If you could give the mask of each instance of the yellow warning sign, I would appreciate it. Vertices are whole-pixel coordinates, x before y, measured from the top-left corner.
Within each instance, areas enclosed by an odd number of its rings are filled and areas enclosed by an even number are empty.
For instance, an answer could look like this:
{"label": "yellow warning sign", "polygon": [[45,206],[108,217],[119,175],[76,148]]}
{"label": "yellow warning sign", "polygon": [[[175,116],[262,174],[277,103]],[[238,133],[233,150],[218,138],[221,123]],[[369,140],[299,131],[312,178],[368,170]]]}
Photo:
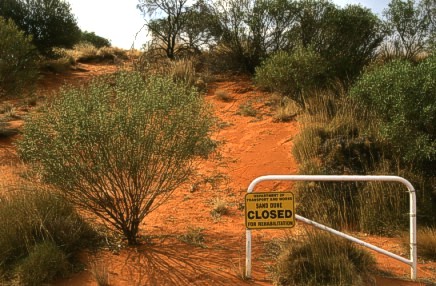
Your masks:
{"label": "yellow warning sign", "polygon": [[287,228],[295,227],[294,195],[290,192],[271,192],[269,193],[248,193],[245,197],[245,221],[247,229],[264,229]]}

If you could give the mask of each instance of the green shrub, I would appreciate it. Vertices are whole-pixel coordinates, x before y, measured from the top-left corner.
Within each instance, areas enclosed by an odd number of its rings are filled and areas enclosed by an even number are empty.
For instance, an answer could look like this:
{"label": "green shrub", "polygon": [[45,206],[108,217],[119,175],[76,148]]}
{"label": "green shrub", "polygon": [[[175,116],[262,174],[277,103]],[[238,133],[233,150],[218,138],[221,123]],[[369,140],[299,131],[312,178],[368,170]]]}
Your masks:
{"label": "green shrub", "polygon": [[114,75],[98,78],[86,86],[77,88],[68,87],[63,89],[58,97],[50,103],[44,113],[33,116],[25,125],[23,136],[18,145],[19,152],[22,158],[33,165],[45,181],[63,193],[71,202],[98,217],[124,235],[130,244],[135,244],[139,226],[145,216],[167,200],[175,189],[188,180],[195,170],[198,155],[207,156],[214,148],[209,136],[213,122],[209,108],[195,90],[166,77],[152,76],[144,80],[140,74],[135,72],[122,72]]}
{"label": "green shrub", "polygon": [[375,266],[375,261],[370,254],[351,242],[320,231],[306,231],[306,235],[302,241],[287,241],[274,248],[276,253],[270,253],[276,257],[276,263],[271,268],[275,285],[367,285],[370,276],[370,272],[374,270]]}
{"label": "green shrub", "polygon": [[280,52],[273,55],[262,63],[256,70],[255,80],[257,85],[268,90],[278,92],[285,96],[289,97],[304,107],[305,94],[320,85],[324,72],[324,63],[320,56],[315,52],[309,49],[299,48],[292,53]]}
{"label": "green shrub", "polygon": [[435,175],[436,168],[432,168],[436,160],[436,103],[435,99],[436,89],[436,81],[434,76],[436,72],[436,56],[432,55],[417,65],[404,61],[394,61],[364,74],[351,90],[350,95],[358,100],[367,110],[373,110],[379,121],[379,137],[390,146],[394,155],[407,165],[412,165],[419,170]]}
{"label": "green shrub", "polygon": [[69,273],[71,267],[64,252],[58,248],[58,246],[52,242],[46,241],[35,245],[27,257],[22,260],[16,272],[20,285],[38,286],[44,283],[50,282],[57,278],[64,276]]}
{"label": "green shrub", "polygon": [[0,3],[0,16],[14,21],[16,25],[28,35],[32,36],[32,41],[40,53],[47,56],[51,56],[53,47],[70,48],[80,40],[80,31],[75,18],[71,11],[71,6],[67,1],[59,0],[2,0]]}
{"label": "green shrub", "polygon": [[87,42],[91,44],[97,48],[108,47],[112,46],[111,45],[110,41],[107,39],[97,35],[94,32],[82,31],[80,41],[83,42]]}
{"label": "green shrub", "polygon": [[[1,197],[0,214],[0,262],[0,270],[6,273],[18,271],[24,275],[41,260],[45,260],[48,264],[52,265],[50,261],[59,261],[61,256],[67,257],[96,239],[96,234],[91,228],[75,211],[72,206],[61,197],[43,190],[37,190],[24,190]],[[41,271],[41,276],[50,266],[40,264],[41,269],[35,271]],[[59,267],[63,268],[65,264],[59,263]]]}
{"label": "green shrub", "polygon": [[23,32],[19,30],[12,20],[6,20],[0,16],[0,97],[6,95],[15,95],[21,92],[26,87],[31,87],[36,81],[38,76],[37,53],[35,47],[31,44],[32,40],[30,36],[26,36]]}

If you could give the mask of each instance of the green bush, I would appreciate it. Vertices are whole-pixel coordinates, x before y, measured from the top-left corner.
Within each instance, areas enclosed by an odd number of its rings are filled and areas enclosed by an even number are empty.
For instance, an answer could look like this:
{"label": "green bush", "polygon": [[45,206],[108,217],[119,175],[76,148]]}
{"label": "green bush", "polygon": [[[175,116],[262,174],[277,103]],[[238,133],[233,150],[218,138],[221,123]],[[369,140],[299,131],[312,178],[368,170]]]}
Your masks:
{"label": "green bush", "polygon": [[71,12],[71,8],[68,2],[61,0],[2,0],[0,3],[0,16],[14,21],[18,27],[28,35],[32,36],[32,41],[41,54],[50,56],[53,48],[55,47],[70,48],[80,40],[80,30],[77,25],[76,19]]}
{"label": "green bush", "polygon": [[275,285],[285,286],[286,285],[367,285],[366,283],[370,278],[370,274],[375,268],[375,261],[371,255],[351,242],[320,231],[310,231],[306,230],[306,236],[303,241],[287,241],[274,248],[277,253],[272,253],[276,258],[276,263],[272,267],[273,280]]}
{"label": "green bush", "polygon": [[[70,204],[57,195],[39,189],[37,190],[24,190],[1,197],[0,214],[0,262],[0,270],[5,273],[18,272],[25,276],[38,261],[44,260],[52,266],[56,264],[64,270],[65,263],[51,263],[50,260],[59,261],[61,257],[69,257],[75,252],[86,245],[89,245],[91,241],[95,241],[96,235],[90,226],[78,215]],[[41,264],[41,278],[47,269]]]}
{"label": "green bush", "polygon": [[257,85],[268,90],[278,92],[285,96],[289,97],[304,107],[304,95],[318,86],[322,83],[322,78],[325,71],[323,67],[325,66],[323,61],[317,53],[309,49],[299,48],[292,53],[280,52],[273,55],[262,63],[256,70],[255,80]]}
{"label": "green bush", "polygon": [[82,31],[81,34],[81,42],[86,42],[91,44],[95,46],[96,48],[109,47],[111,46],[111,44],[109,40],[100,36],[96,35],[94,32]]}
{"label": "green bush", "polygon": [[36,81],[38,74],[37,53],[35,47],[31,44],[32,38],[28,36],[25,36],[24,32],[20,31],[13,21],[0,17],[0,97],[6,95],[14,95],[19,93],[26,87],[32,86]]}
{"label": "green bush", "polygon": [[364,74],[351,90],[350,95],[361,103],[367,110],[373,110],[379,121],[379,137],[391,147],[393,153],[404,163],[434,176],[436,172],[434,166],[436,159],[436,103],[435,99],[436,89],[436,81],[434,76],[436,72],[436,56],[433,55],[416,65],[406,61],[394,61]]}
{"label": "green bush", "polygon": [[166,77],[152,76],[144,80],[140,74],[135,72],[122,72],[114,75],[98,78],[86,86],[77,88],[68,87],[63,89],[58,97],[51,102],[43,114],[34,115],[26,124],[18,148],[22,158],[33,165],[45,181],[62,192],[71,202],[98,217],[124,235],[130,244],[136,243],[140,224],[147,214],[154,210],[168,198],[175,189],[188,180],[195,170],[198,155],[207,156],[214,148],[209,136],[213,122],[210,110],[195,90]]}

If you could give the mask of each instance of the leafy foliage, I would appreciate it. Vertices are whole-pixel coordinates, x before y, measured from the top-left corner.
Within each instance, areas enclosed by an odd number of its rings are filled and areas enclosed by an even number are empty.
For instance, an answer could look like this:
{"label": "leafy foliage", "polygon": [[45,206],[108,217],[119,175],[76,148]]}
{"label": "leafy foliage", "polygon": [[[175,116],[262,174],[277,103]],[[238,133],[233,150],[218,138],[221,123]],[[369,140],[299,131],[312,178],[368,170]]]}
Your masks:
{"label": "leafy foliage", "polygon": [[381,21],[369,9],[356,5],[349,5],[342,9],[338,9],[328,20],[327,34],[321,44],[316,49],[327,62],[329,73],[329,78],[333,79],[338,78],[345,82],[352,81],[358,77],[366,65],[367,65],[375,58],[377,49],[383,40],[385,36]]}
{"label": "leafy foliage", "polygon": [[11,19],[15,22],[17,26],[27,34],[32,36],[33,43],[42,55],[50,55],[52,48],[57,47],[70,48],[80,40],[80,30],[73,15],[69,4],[62,0],[3,0],[0,4],[0,15],[7,19]]}
{"label": "leafy foliage", "polygon": [[200,154],[206,156],[211,150],[204,150],[210,140],[208,136],[212,123],[210,112],[195,90],[187,87],[184,83],[176,83],[171,79],[152,75],[144,81],[139,73],[129,73],[125,72],[108,77],[98,78],[86,87],[64,89],[58,98],[53,101],[44,113],[33,117],[25,126],[23,139],[19,143],[19,150],[23,159],[33,163],[46,182],[60,190],[70,201],[97,216],[123,234],[130,244],[135,244],[139,226],[145,216],[167,200],[171,194],[180,184],[185,182],[195,170],[195,160]]}
{"label": "leafy foliage", "polygon": [[234,0],[228,1],[218,0],[211,3],[211,12],[216,18],[216,32],[217,50],[228,61],[242,70],[250,72],[254,72],[254,70],[269,53],[289,48],[289,31],[294,24],[295,16],[295,5],[292,1],[276,0],[272,1],[260,0],[250,0],[240,1]]}
{"label": "leafy foliage", "polygon": [[208,12],[207,6],[201,1],[196,2],[189,7],[187,0],[139,0],[138,8],[144,15],[144,17],[150,17],[146,24],[148,29],[151,33],[153,38],[152,48],[164,51],[168,58],[173,59],[184,52],[198,52],[201,45],[206,44],[210,39],[208,29],[212,26],[210,23],[212,18]]}
{"label": "leafy foliage", "polygon": [[103,37],[96,35],[95,32],[82,31],[80,41],[89,43],[95,46],[96,48],[109,47],[111,46],[111,44],[109,40]]}
{"label": "leafy foliage", "polygon": [[37,52],[35,48],[31,43],[31,36],[24,36],[24,32],[20,31],[16,25],[10,20],[5,20],[4,18],[0,17],[0,91],[0,96],[19,93],[26,86],[32,86],[36,81],[38,74]]}
{"label": "leafy foliage", "polygon": [[350,91],[350,95],[358,100],[369,109],[374,111],[379,119],[380,137],[391,145],[394,153],[406,163],[412,165],[426,172],[434,172],[434,168],[429,168],[436,160],[436,105],[435,101],[436,87],[436,81],[434,77],[436,73],[436,56],[430,56],[418,65],[414,65],[406,61],[395,61],[366,73],[362,77]]}
{"label": "leafy foliage", "polygon": [[384,37],[381,21],[368,9],[355,5],[350,5],[342,9],[338,8],[328,1],[305,0],[299,2],[297,10],[297,18],[295,27],[291,32],[292,40],[306,48],[310,47],[320,54],[327,64],[329,78],[333,79],[338,78],[345,82],[353,79],[360,74],[362,68],[366,65],[374,58],[376,50]]}
{"label": "leafy foliage", "polygon": [[436,5],[434,1],[428,0],[422,0],[417,3],[413,0],[391,0],[389,7],[384,13],[390,32],[390,36],[385,44],[384,48],[391,51],[395,57],[399,57],[407,59],[414,59],[420,52],[429,51],[434,47],[436,28],[435,18],[436,14]]}
{"label": "leafy foliage", "polygon": [[255,82],[261,87],[272,91],[276,91],[294,100],[303,107],[304,105],[304,93],[314,89],[321,82],[325,71],[323,61],[319,54],[309,49],[299,48],[292,53],[279,52],[272,56],[262,63],[260,67],[256,68]]}

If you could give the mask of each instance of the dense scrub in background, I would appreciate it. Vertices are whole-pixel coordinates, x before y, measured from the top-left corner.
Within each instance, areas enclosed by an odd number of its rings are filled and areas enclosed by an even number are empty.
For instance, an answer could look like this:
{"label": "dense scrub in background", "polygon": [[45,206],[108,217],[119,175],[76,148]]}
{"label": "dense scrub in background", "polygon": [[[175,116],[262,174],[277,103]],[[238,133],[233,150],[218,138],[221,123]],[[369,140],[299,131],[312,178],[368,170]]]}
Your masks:
{"label": "dense scrub in background", "polygon": [[436,2],[433,0],[421,0],[417,1],[413,0],[392,0],[384,12],[385,19],[389,33],[387,38],[382,48],[382,53],[387,59],[392,58],[400,58],[410,60],[415,60],[420,54],[428,52],[436,48]]}
{"label": "dense scrub in background", "polygon": [[70,48],[80,40],[81,33],[74,16],[71,11],[71,8],[68,2],[60,0],[2,0],[0,3],[0,16],[14,21],[16,25],[28,35],[32,37],[32,41],[42,55],[50,55],[53,47]]}
{"label": "dense scrub in background", "polygon": [[32,39],[30,36],[26,36],[24,32],[20,31],[13,21],[0,17],[0,97],[7,95],[18,94],[26,87],[28,91],[36,81],[38,74],[38,60],[36,48],[31,44]]}
{"label": "dense scrub in background", "polygon": [[255,82],[260,87],[272,91],[278,92],[296,101],[299,105],[304,106],[305,98],[305,94],[316,88],[321,86],[324,79],[326,69],[325,63],[319,54],[310,49],[298,48],[293,53],[280,52],[276,53],[266,60],[256,69]]}
{"label": "dense scrub in background", "polygon": [[45,181],[61,191],[71,202],[98,217],[124,235],[130,244],[136,244],[140,224],[145,217],[168,199],[174,190],[189,179],[195,170],[197,156],[206,156],[214,149],[209,136],[213,122],[210,111],[196,91],[181,82],[175,82],[170,78],[159,76],[150,76],[145,80],[136,72],[123,72],[107,77],[97,78],[87,86],[76,88],[68,87],[63,89],[59,97],[49,104],[42,114],[35,114],[26,124],[18,147],[22,158],[33,165]]}
{"label": "dense scrub in background", "polygon": [[18,192],[14,192],[12,196],[2,196],[0,208],[0,248],[0,271],[2,279],[13,280],[20,285],[39,285],[49,282],[53,279],[68,274],[72,269],[72,255],[95,240],[97,236],[93,229],[77,214],[72,205],[56,194],[39,189],[35,190],[24,189]]}
{"label": "dense scrub in background", "polygon": [[220,58],[222,66],[252,73],[260,63],[274,53],[281,51],[292,53],[300,46],[316,51],[325,60],[329,77],[333,79],[351,80],[355,78],[369,61],[374,58],[376,49],[384,37],[381,21],[367,9],[353,4],[342,9],[328,1],[252,0],[243,1],[229,0],[198,1],[191,5],[190,1],[152,0],[140,0],[138,6],[146,18],[146,25],[152,33],[153,40],[150,49],[159,49],[165,51],[166,56],[172,59],[184,55],[188,51],[199,53],[206,47]]}
{"label": "dense scrub in background", "polygon": [[80,41],[89,43],[95,46],[96,48],[109,47],[111,46],[111,44],[109,40],[100,36],[96,35],[94,32],[82,31],[81,34]]}
{"label": "dense scrub in background", "polygon": [[365,73],[351,90],[350,95],[358,100],[362,107],[373,111],[378,121],[379,132],[378,137],[389,145],[392,152],[402,164],[406,164],[414,168],[434,176],[436,175],[434,164],[436,156],[436,80],[434,76],[436,72],[436,55],[428,57],[419,64],[415,65],[407,61],[395,61]]}
{"label": "dense scrub in background", "polygon": [[[417,65],[404,61],[396,61],[370,69],[358,80],[349,93],[346,91],[339,97],[331,92],[320,92],[319,97],[309,100],[307,112],[299,118],[303,128],[295,140],[293,152],[300,165],[300,174],[326,174],[399,175],[409,180],[418,191],[418,218],[421,223],[434,223],[435,214],[435,151],[435,114],[435,56],[430,56]],[[300,212],[334,226],[374,233],[390,233],[407,227],[408,197],[403,186],[393,183],[312,183],[299,185]]]}

